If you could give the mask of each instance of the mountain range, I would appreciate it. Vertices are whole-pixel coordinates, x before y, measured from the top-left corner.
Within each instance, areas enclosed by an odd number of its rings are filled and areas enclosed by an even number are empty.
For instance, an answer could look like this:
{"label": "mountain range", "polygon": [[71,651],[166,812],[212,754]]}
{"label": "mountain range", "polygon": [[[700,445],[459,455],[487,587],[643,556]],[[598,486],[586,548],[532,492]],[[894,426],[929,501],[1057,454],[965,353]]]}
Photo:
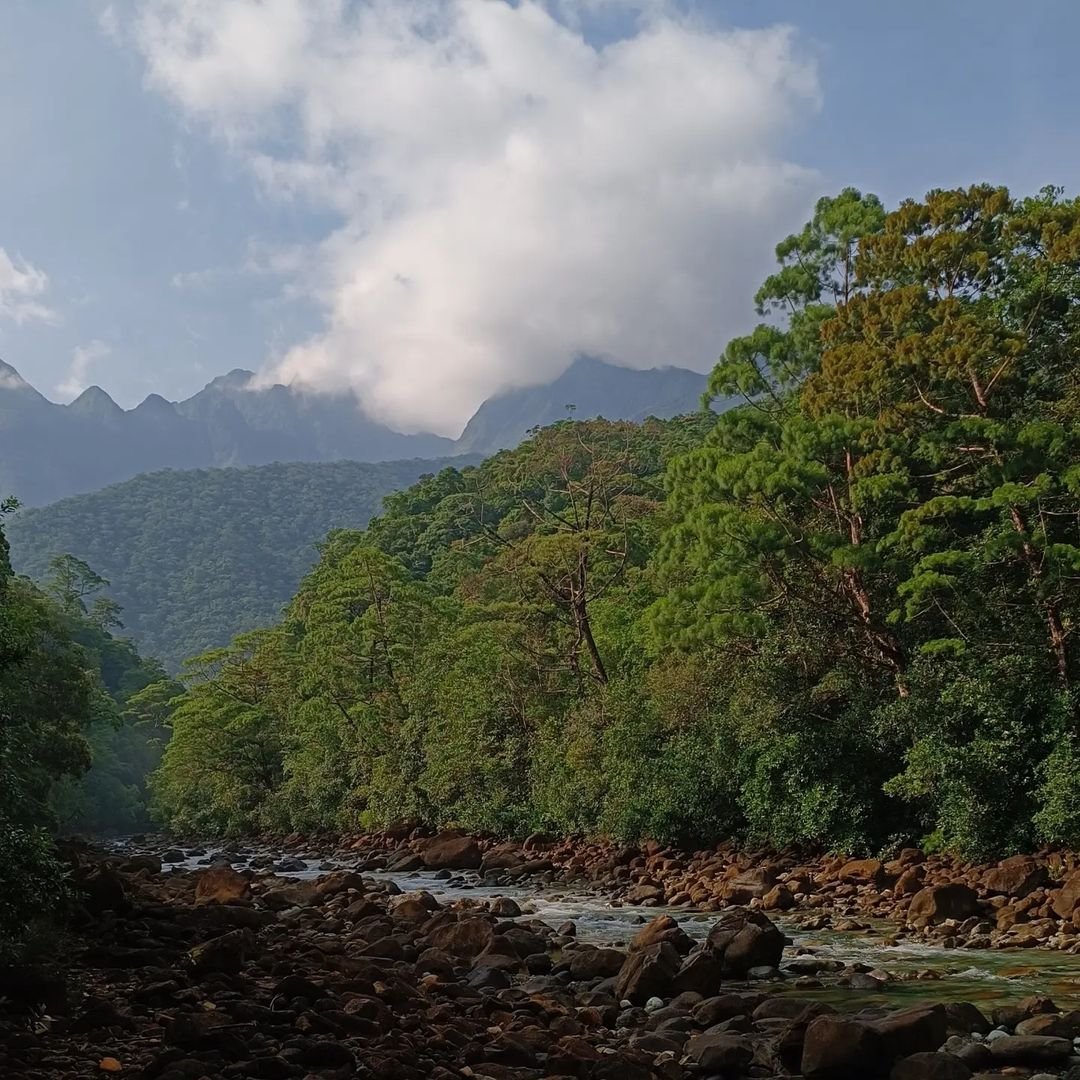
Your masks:
{"label": "mountain range", "polygon": [[577,418],[641,419],[650,415],[665,418],[696,410],[706,385],[705,375],[674,367],[635,371],[583,356],[549,384],[506,391],[483,403],[457,440],[426,434],[404,434],[366,416],[353,393],[314,393],[294,386],[258,387],[251,372],[239,369],[219,377],[188,399],[173,403],[154,393],[132,410],[123,410],[101,387],[91,386],[69,404],[55,404],[30,385],[14,367],[0,361],[0,496],[14,495],[26,506],[38,506],[157,470],[261,465],[274,462],[381,461],[490,453],[518,445],[531,429],[571,415]]}

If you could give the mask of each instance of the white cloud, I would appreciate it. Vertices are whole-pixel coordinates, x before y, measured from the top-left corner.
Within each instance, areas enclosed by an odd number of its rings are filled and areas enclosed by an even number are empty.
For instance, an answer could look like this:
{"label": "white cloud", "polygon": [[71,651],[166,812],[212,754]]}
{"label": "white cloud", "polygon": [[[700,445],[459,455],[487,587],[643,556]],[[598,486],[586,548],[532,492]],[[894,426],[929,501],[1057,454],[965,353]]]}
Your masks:
{"label": "white cloud", "polygon": [[89,384],[89,370],[93,364],[111,354],[111,348],[101,340],[95,339],[86,345],[76,346],[72,352],[72,359],[64,378],[56,387],[57,393],[69,398],[76,398]]}
{"label": "white cloud", "polygon": [[10,320],[18,325],[32,320],[55,321],[57,314],[40,300],[48,289],[48,277],[44,272],[16,256],[10,256],[5,249],[0,248],[0,320]]}
{"label": "white cloud", "polygon": [[[340,213],[342,225],[324,240],[298,280],[326,309],[325,331],[286,352],[270,377],[326,387],[353,385],[373,413],[412,427],[457,429],[483,397],[500,388],[552,378],[579,353],[606,355],[631,367],[673,363],[704,369],[750,316],[750,299],[780,235],[805,215],[818,178],[779,153],[785,134],[820,103],[816,73],[789,29],[725,30],[685,16],[666,0],[522,1],[513,6],[500,0],[143,0],[131,32],[147,63],[147,82],[243,156],[263,194]],[[599,47],[591,43],[567,12],[623,15],[626,36]]]}

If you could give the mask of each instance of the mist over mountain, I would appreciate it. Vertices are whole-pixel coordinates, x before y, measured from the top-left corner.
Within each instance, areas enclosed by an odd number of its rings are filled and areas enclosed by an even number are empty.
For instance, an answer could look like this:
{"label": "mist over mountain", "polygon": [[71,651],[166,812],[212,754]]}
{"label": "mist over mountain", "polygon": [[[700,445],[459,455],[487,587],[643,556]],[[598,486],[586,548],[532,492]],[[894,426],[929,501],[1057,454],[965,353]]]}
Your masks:
{"label": "mist over mountain", "polygon": [[519,444],[531,428],[573,415],[577,418],[640,419],[650,415],[664,418],[695,410],[706,382],[705,376],[680,368],[633,370],[584,357],[547,385],[507,391],[484,402],[457,441],[426,433],[403,434],[367,416],[352,391],[333,394],[310,392],[295,386],[254,387],[252,372],[238,369],[215,379],[192,397],[174,404],[153,393],[132,410],[123,410],[99,386],[91,386],[68,405],[51,402],[26,381],[14,367],[0,361],[0,495],[14,494],[25,506],[40,506],[74,494],[94,491],[145,472],[268,464],[273,462],[382,461],[490,453]]}

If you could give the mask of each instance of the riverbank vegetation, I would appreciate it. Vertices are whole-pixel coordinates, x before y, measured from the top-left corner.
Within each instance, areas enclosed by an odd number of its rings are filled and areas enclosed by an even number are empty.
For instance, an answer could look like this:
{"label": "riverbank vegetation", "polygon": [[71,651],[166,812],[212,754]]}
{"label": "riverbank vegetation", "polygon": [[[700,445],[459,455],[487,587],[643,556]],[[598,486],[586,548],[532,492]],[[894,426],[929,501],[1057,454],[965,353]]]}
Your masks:
{"label": "riverbank vegetation", "polygon": [[358,828],[404,818],[504,833],[544,829],[701,843],[728,836],[775,845],[812,842],[851,851],[885,849],[910,841],[971,855],[1011,852],[1044,842],[1080,844],[1079,647],[1080,577],[1080,204],[1049,190],[1025,200],[985,186],[933,194],[890,211],[852,189],[819,203],[812,222],[777,246],[778,268],[756,294],[762,325],[728,344],[710,382],[710,396],[744,395],[747,404],[728,413],[641,424],[568,421],[536,432],[526,444],[472,468],[445,470],[388,499],[384,513],[363,532],[334,531],[280,622],[192,660],[154,792],[163,821],[189,833]]}

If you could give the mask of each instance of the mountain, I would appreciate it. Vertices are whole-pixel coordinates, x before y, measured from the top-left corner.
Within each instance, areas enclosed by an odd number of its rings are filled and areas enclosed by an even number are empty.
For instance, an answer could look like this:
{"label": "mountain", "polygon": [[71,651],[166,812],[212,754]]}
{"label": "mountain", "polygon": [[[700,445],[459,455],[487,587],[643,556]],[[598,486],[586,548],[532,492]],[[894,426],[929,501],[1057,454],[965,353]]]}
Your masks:
{"label": "mountain", "polygon": [[670,367],[640,371],[618,367],[595,359],[581,358],[550,384],[504,392],[483,403],[457,441],[428,434],[402,434],[366,416],[353,393],[314,393],[295,386],[255,386],[253,372],[237,369],[217,378],[189,399],[173,403],[153,393],[134,409],[122,410],[102,388],[93,385],[67,406],[51,402],[25,381],[13,367],[0,361],[0,497],[13,494],[26,506],[38,506],[157,470],[261,465],[277,461],[319,462],[345,460],[369,462],[493,452],[520,444],[529,429],[565,418],[570,404],[576,418],[641,419],[649,415],[664,418],[696,410],[707,378],[688,370]]}
{"label": "mountain", "polygon": [[275,461],[385,461],[411,458],[447,456],[458,452],[453,441],[433,435],[403,435],[365,416],[353,394],[316,394],[285,386],[251,388],[252,373],[238,369],[214,380],[191,398],[176,404],[152,394],[133,410],[123,411],[101,387],[91,386],[67,406],[51,402],[28,384],[11,365],[0,362],[0,493],[16,495],[26,506],[42,505],[72,494],[93,491],[141,473],[167,468],[182,469],[266,464]]}
{"label": "mountain", "polygon": [[561,375],[549,384],[506,391],[485,401],[470,420],[457,443],[458,451],[490,454],[498,450],[516,447],[533,427],[544,426],[572,415],[576,419],[642,420],[650,416],[665,419],[696,411],[707,385],[707,376],[685,369],[670,367],[636,370],[619,367],[591,357],[580,357]]}
{"label": "mountain", "polygon": [[[450,462],[411,460],[376,463],[349,462],[274,464],[257,467],[154,472],[91,493],[70,497],[46,507],[20,510],[6,525],[15,570],[38,579],[47,577],[49,560],[57,554],[73,553],[112,583],[109,594],[122,605],[125,629],[144,655],[154,655],[174,671],[186,657],[229,641],[236,634],[274,621],[317,556],[317,545],[333,527],[363,528],[387,494],[405,488]],[[473,464],[478,458],[454,458],[454,464]]]}

